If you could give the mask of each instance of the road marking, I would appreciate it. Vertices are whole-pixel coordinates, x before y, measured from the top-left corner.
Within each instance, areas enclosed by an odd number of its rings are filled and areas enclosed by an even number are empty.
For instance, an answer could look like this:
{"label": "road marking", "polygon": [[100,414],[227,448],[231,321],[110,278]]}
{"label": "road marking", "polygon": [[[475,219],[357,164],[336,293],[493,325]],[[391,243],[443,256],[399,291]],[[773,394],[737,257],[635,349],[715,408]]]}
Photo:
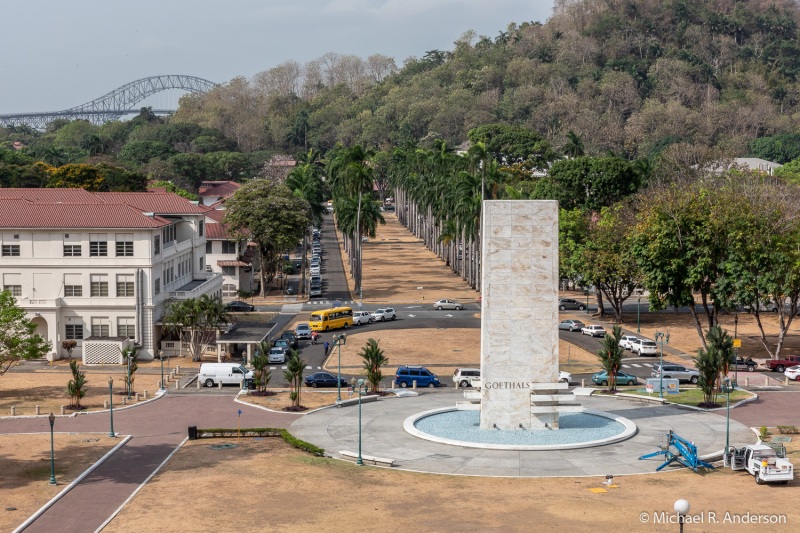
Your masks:
{"label": "road marking", "polygon": [[632,363],[631,366],[638,368],[640,368],[643,366],[639,364]]}
{"label": "road marking", "polygon": [[449,314],[444,315],[449,318],[453,317],[455,315]]}
{"label": "road marking", "polygon": [[630,365],[624,364],[622,364],[622,367],[625,368],[630,368]]}
{"label": "road marking", "polygon": [[411,314],[409,314],[408,317],[413,318],[417,315]]}
{"label": "road marking", "polygon": [[405,308],[410,309],[420,308],[423,306],[416,305],[414,306],[408,306]]}
{"label": "road marking", "polygon": [[306,365],[306,370],[310,370],[314,368],[313,367],[309,365],[307,367]]}

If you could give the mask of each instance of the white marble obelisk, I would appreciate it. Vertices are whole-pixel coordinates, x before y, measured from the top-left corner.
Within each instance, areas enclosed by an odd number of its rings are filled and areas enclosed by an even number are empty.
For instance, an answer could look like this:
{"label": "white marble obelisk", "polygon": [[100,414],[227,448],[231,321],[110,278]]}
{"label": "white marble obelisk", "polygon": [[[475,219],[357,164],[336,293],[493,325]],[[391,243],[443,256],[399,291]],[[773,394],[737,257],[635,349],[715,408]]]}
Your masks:
{"label": "white marble obelisk", "polygon": [[558,404],[570,400],[572,395],[558,394],[566,389],[566,384],[559,384],[558,319],[558,203],[554,201],[493,201],[483,201],[482,234],[481,412],[480,419],[481,429],[558,429],[558,412],[564,410],[574,411],[574,405],[560,409]]}

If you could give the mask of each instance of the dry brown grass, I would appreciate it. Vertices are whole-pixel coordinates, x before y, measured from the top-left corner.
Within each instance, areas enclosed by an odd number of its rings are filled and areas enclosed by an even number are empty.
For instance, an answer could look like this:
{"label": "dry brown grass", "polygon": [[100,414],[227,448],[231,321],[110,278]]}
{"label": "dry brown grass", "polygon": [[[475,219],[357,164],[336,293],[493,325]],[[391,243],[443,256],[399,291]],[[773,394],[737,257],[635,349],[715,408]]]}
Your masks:
{"label": "dry brown grass", "polygon": [[[55,470],[58,486],[49,485],[50,473],[50,437],[48,433],[0,436],[0,499],[2,503],[0,513],[0,531],[11,531],[25,520],[119,442],[102,434],[74,434],[54,433]],[[58,421],[55,422],[55,431],[58,431]],[[43,427],[47,427],[47,422],[43,420]]]}
{"label": "dry brown grass", "polygon": [[[203,440],[188,442],[104,531],[119,532],[134,530],[142,533],[169,530],[234,531],[243,522],[264,531],[308,532],[347,531],[355,527],[375,531],[596,531],[625,529],[631,531],[677,531],[676,524],[652,525],[653,512],[672,511],[673,502],[681,497],[691,501],[692,513],[716,511],[721,521],[725,512],[787,515],[787,525],[770,526],[769,531],[794,531],[800,516],[795,506],[786,504],[800,492],[799,486],[757,487],[750,475],[723,469],[702,474],[686,471],[614,478],[617,488],[608,488],[606,492],[594,493],[589,489],[603,489],[604,478],[557,478],[539,479],[483,478],[435,475],[362,467],[330,459],[314,457],[290,448],[277,438],[259,440],[242,439],[235,449],[212,450],[209,446],[221,441]],[[758,529],[749,524],[707,524],[691,527],[691,531],[749,532]],[[238,486],[245,479],[249,500],[243,505],[240,491],[220,489]],[[187,473],[193,473],[191,489],[186,488]],[[650,522],[644,525],[639,514],[647,512]],[[797,465],[797,445],[793,443],[793,459]]]}

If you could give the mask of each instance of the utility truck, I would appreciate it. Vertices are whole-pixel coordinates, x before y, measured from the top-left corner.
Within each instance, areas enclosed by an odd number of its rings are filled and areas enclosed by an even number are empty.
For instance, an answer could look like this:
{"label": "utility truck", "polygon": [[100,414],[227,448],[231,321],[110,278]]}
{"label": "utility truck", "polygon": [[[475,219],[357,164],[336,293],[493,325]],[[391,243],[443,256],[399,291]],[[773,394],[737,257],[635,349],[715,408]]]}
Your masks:
{"label": "utility truck", "polygon": [[755,477],[756,483],[760,485],[766,483],[780,483],[787,484],[793,480],[793,464],[785,458],[785,449],[779,450],[764,444],[755,444],[739,448],[729,447],[725,455],[725,462],[734,470],[745,470]]}

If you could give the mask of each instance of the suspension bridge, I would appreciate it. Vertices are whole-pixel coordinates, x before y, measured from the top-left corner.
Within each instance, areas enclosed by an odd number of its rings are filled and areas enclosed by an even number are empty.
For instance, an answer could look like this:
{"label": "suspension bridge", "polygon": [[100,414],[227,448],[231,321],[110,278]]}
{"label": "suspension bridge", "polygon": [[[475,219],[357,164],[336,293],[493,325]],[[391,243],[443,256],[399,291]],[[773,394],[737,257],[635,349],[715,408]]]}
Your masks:
{"label": "suspension bridge", "polygon": [[[10,126],[27,125],[36,129],[44,129],[47,124],[57,119],[66,119],[71,120],[82,119],[98,125],[111,120],[117,120],[126,115],[139,112],[136,106],[151,95],[164,91],[175,89],[196,93],[206,92],[214,88],[217,84],[201,78],[185,75],[161,75],[139,79],[126,84],[102,96],[84,104],[61,111],[51,112],[17,113],[0,115],[0,126]],[[169,114],[176,110],[154,109],[154,114]]]}

